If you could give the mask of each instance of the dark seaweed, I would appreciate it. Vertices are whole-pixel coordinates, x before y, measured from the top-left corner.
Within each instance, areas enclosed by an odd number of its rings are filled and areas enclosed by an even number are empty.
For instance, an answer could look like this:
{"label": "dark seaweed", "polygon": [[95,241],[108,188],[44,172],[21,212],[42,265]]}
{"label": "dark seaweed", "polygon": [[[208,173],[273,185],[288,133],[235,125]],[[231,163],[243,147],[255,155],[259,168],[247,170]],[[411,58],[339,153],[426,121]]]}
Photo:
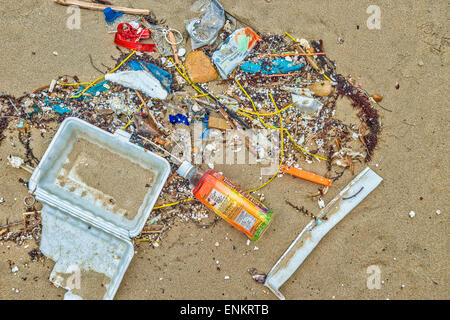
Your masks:
{"label": "dark seaweed", "polygon": [[378,120],[379,116],[377,110],[374,108],[369,99],[363,92],[355,87],[340,74],[336,75],[337,83],[337,91],[339,95],[348,97],[352,102],[353,107],[359,110],[359,115],[364,121],[370,132],[366,135],[363,138],[367,149],[366,162],[370,161],[372,156],[373,156],[374,150],[378,142],[378,135],[380,132],[380,125]]}

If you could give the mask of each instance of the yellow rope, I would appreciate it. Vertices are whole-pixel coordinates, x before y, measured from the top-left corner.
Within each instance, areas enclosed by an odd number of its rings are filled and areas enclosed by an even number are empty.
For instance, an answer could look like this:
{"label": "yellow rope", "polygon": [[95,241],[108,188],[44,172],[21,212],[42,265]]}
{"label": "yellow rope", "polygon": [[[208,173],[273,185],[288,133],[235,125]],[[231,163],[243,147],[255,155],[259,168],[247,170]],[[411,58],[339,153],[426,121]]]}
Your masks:
{"label": "yellow rope", "polygon": [[[250,193],[258,190],[263,188],[269,184],[278,174],[280,171],[282,164],[284,160],[284,138],[283,133],[284,131],[282,118],[280,113],[278,112],[277,112],[279,116],[280,120],[281,132],[281,148],[280,163],[276,173],[267,181],[263,184],[256,188],[249,190],[245,191],[249,193]],[[181,203],[190,201],[194,199],[194,197],[192,197],[172,203],[167,204],[152,208],[155,209],[159,209],[168,207],[176,205]],[[277,111],[279,111],[279,110],[272,96],[273,95],[269,93],[269,94],[274,105]],[[278,130],[280,128],[272,127]]]}
{"label": "yellow rope", "polygon": [[273,126],[271,126],[266,124],[257,111],[256,107],[253,101],[246,91],[242,86],[239,81],[235,78],[235,82],[236,82],[247,97],[250,101],[252,105],[255,112],[255,113],[262,124],[266,127],[277,130],[279,130],[281,129]]}
{"label": "yellow rope", "polygon": [[193,98],[197,98],[201,97],[208,96],[208,94],[201,94],[193,96]]}
{"label": "yellow rope", "polygon": [[[236,78],[235,80],[252,103],[255,112],[248,111],[241,108],[238,109],[249,114],[257,115],[262,124],[266,127],[281,131],[281,160],[277,172],[266,182],[257,188],[246,191],[249,192],[254,192],[266,186],[278,175],[284,159],[284,138],[283,133],[285,130],[289,137],[296,147],[308,154],[317,158],[327,161],[327,159],[318,156],[310,153],[301,147],[297,145],[287,129],[283,127],[281,113],[294,105],[294,102],[280,110],[277,106],[271,94],[269,94],[274,105],[277,111],[275,112],[264,114],[258,113],[252,99],[250,97],[245,90],[240,84]],[[197,85],[190,80],[183,66],[179,66],[174,62],[172,58],[168,58],[175,66],[175,67],[180,74],[200,95],[194,96],[195,97],[201,97],[206,96],[213,101],[209,94],[205,94]],[[261,116],[269,116],[279,114],[281,128],[268,125],[262,120]],[[88,85],[84,90],[77,95],[70,98],[75,98],[79,97],[97,82],[106,76],[102,76],[92,82],[70,84],[66,83],[58,83],[58,85],[72,86],[79,85]],[[168,207],[193,200],[194,196],[189,198],[172,203],[155,207],[152,209],[159,209]],[[107,73],[112,73],[121,67],[136,51],[131,51],[133,52],[116,67]],[[250,116],[241,112],[237,113],[252,120],[255,120]],[[132,123],[133,119],[132,119],[122,128],[125,129]],[[289,37],[297,43],[297,42],[291,35],[286,32]],[[322,75],[331,81],[325,74]],[[144,105],[141,103],[140,108]]]}
{"label": "yellow rope", "polygon": [[84,83],[71,83],[73,84],[69,83],[57,83],[57,85],[66,86],[72,86],[87,85],[91,84],[91,82],[86,82]]}
{"label": "yellow rope", "polygon": [[[79,97],[97,82],[105,77],[104,75],[103,75],[89,84],[84,90],[77,95],[75,96],[70,97],[72,98],[77,98]],[[121,67],[136,51],[133,50],[131,54],[124,59],[118,66],[108,72],[109,73],[111,73],[115,71]]]}
{"label": "yellow rope", "polygon": [[[270,183],[278,174],[281,168],[282,164],[284,160],[284,140],[283,131],[285,130],[281,130],[281,148],[280,163],[276,173],[265,183],[258,187],[254,189],[249,190],[246,192],[253,192],[258,190],[264,187]],[[278,112],[278,108],[273,98],[271,93],[269,93],[269,94],[276,109]],[[279,114],[280,124],[281,129],[283,129],[283,123],[282,119],[281,114]]]}
{"label": "yellow rope", "polygon": [[262,114],[257,112],[254,112],[240,108],[238,109],[246,113],[255,115],[264,116],[269,116],[273,115],[278,114],[288,109],[294,105],[296,103],[294,102],[290,104],[282,109],[279,110],[275,112]]}
{"label": "yellow rope", "polygon": [[294,145],[306,154],[325,161],[328,161],[328,159],[319,156],[311,153],[297,144],[290,133],[289,132],[286,128],[279,128],[272,126],[266,124],[259,113],[257,113],[256,108],[253,101],[246,91],[235,77],[235,80],[238,85],[247,97],[251,102],[254,110],[258,117],[261,123],[266,127],[277,130],[285,131],[288,135],[290,139],[294,144]]}
{"label": "yellow rope", "polygon": [[172,206],[185,202],[187,202],[194,199],[194,197],[192,197],[182,200],[172,203],[159,206],[152,208],[155,209],[159,209],[168,207]]}
{"label": "yellow rope", "polygon": [[[174,61],[170,56],[169,59],[174,65],[176,69],[185,80],[197,91],[200,95],[205,96],[210,99],[210,100],[215,102],[213,98],[211,97],[212,95],[208,93],[204,93],[189,77],[186,72],[182,64],[179,65],[176,63]],[[181,68],[182,70],[179,69]]]}
{"label": "yellow rope", "polygon": [[[134,119],[134,116],[123,128],[122,126],[122,130],[124,130],[131,124]],[[138,109],[137,112],[140,112],[141,109],[144,104],[145,103],[141,103],[141,104]]]}
{"label": "yellow rope", "polygon": [[[266,114],[261,114],[257,112],[253,101],[242,86],[240,84],[236,78],[235,80],[251,102],[255,111],[253,112],[246,111],[240,108],[240,110],[253,114],[257,115],[263,125],[276,130],[280,130],[281,136],[281,146],[280,163],[277,172],[267,181],[263,184],[256,188],[245,191],[249,193],[259,190],[263,188],[269,184],[276,177],[280,171],[282,164],[284,160],[284,137],[283,133],[286,132],[289,137],[298,148],[304,152],[323,160],[327,160],[327,159],[311,154],[296,144],[294,140],[287,129],[283,125],[282,117],[281,116],[281,112],[291,107],[295,103],[291,103],[291,104],[282,109],[278,109],[276,104],[271,93],[269,93],[271,100],[275,107],[276,111],[272,113]],[[278,114],[280,121],[280,128],[268,125],[262,120],[261,116],[276,115],[274,114]],[[190,85],[201,94],[202,92],[189,78],[185,72],[183,73],[174,61],[170,58],[169,58],[175,66],[177,70]],[[158,209],[165,208],[196,199],[193,197],[191,197],[186,199],[171,203],[155,207],[152,209]],[[237,113],[249,118],[253,121],[254,119],[248,115],[239,112]],[[209,98],[211,97],[206,94],[203,95]],[[180,67],[184,70],[184,68]]]}
{"label": "yellow rope", "polygon": [[256,120],[249,115],[238,111],[236,113],[243,116],[248,118],[252,121]]}

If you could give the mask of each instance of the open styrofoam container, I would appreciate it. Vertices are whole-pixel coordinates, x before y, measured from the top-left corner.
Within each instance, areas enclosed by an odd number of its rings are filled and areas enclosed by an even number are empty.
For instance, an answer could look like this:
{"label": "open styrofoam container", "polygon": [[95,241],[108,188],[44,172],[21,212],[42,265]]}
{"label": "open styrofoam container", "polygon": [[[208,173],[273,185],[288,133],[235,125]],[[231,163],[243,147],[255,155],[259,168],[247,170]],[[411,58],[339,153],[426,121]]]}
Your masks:
{"label": "open styrofoam container", "polygon": [[[42,204],[42,235],[40,248],[43,254],[56,262],[49,279],[56,285],[66,288],[69,292],[65,294],[65,299],[94,298],[113,299],[128,266],[134,254],[134,249],[129,237],[135,237],[141,232],[166,181],[170,172],[170,166],[167,160],[128,141],[131,135],[119,129],[114,135],[76,118],[67,118],[62,124],[29,181],[29,189]],[[142,168],[142,174],[152,173],[152,184],[148,185],[144,195],[135,206],[138,210],[130,217],[126,217],[99,198],[108,196],[104,191],[86,184],[77,173],[81,165],[86,165],[82,157],[75,158],[71,167],[67,168],[68,158],[75,144],[80,139],[86,141],[100,150],[105,150],[116,159],[124,159],[123,170],[118,171],[124,176],[119,179],[127,179],[127,165]],[[58,180],[65,169],[72,184],[63,184]],[[117,172],[112,173],[105,169],[98,179]],[[124,196],[133,191],[119,189]],[[109,165],[106,158],[100,167],[104,168]]]}

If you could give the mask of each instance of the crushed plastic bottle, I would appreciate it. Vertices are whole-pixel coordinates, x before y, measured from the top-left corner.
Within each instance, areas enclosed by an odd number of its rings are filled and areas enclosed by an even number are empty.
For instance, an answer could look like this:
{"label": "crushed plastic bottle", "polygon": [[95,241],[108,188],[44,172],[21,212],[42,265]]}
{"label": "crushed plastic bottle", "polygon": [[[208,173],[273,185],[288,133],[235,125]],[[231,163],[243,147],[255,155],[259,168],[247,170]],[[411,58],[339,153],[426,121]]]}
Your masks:
{"label": "crushed plastic bottle", "polygon": [[317,113],[323,106],[321,102],[312,96],[312,91],[306,88],[287,87],[285,86],[282,88],[287,91],[292,93],[292,100],[295,104],[296,108],[303,113],[310,114]]}
{"label": "crushed plastic bottle", "polygon": [[221,43],[217,50],[212,54],[212,59],[218,70],[222,78],[226,79],[228,74],[232,72],[237,66],[240,63],[245,59],[253,48],[262,39],[253,30],[247,27],[248,28],[241,28],[233,32],[225,41]]}
{"label": "crushed plastic bottle", "polygon": [[225,12],[221,4],[215,0],[198,0],[191,6],[191,11],[197,12],[201,12],[201,17],[189,20],[186,25],[186,30],[191,38],[192,50],[206,45],[213,44],[217,38],[218,33],[225,23]]}
{"label": "crushed plastic bottle", "polygon": [[167,29],[155,25],[147,24],[143,24],[151,30],[151,36],[156,45],[157,48],[160,53],[164,56],[172,56],[173,54],[172,46],[170,44],[166,39],[166,37]]}

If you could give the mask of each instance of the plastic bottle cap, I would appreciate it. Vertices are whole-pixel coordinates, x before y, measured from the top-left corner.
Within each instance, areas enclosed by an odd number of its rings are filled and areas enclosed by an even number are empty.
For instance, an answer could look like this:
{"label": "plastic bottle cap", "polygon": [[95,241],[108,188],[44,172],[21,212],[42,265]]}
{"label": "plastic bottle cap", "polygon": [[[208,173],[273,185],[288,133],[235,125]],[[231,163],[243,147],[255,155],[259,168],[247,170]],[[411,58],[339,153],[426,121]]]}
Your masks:
{"label": "plastic bottle cap", "polygon": [[106,7],[103,11],[105,16],[105,21],[107,22],[111,22],[115,20],[115,19],[123,14],[123,11],[115,11],[111,8],[110,7]]}
{"label": "plastic bottle cap", "polygon": [[187,178],[187,175],[194,166],[189,162],[187,161],[183,161],[181,165],[179,167],[177,171],[177,174],[183,177],[183,178]]}

